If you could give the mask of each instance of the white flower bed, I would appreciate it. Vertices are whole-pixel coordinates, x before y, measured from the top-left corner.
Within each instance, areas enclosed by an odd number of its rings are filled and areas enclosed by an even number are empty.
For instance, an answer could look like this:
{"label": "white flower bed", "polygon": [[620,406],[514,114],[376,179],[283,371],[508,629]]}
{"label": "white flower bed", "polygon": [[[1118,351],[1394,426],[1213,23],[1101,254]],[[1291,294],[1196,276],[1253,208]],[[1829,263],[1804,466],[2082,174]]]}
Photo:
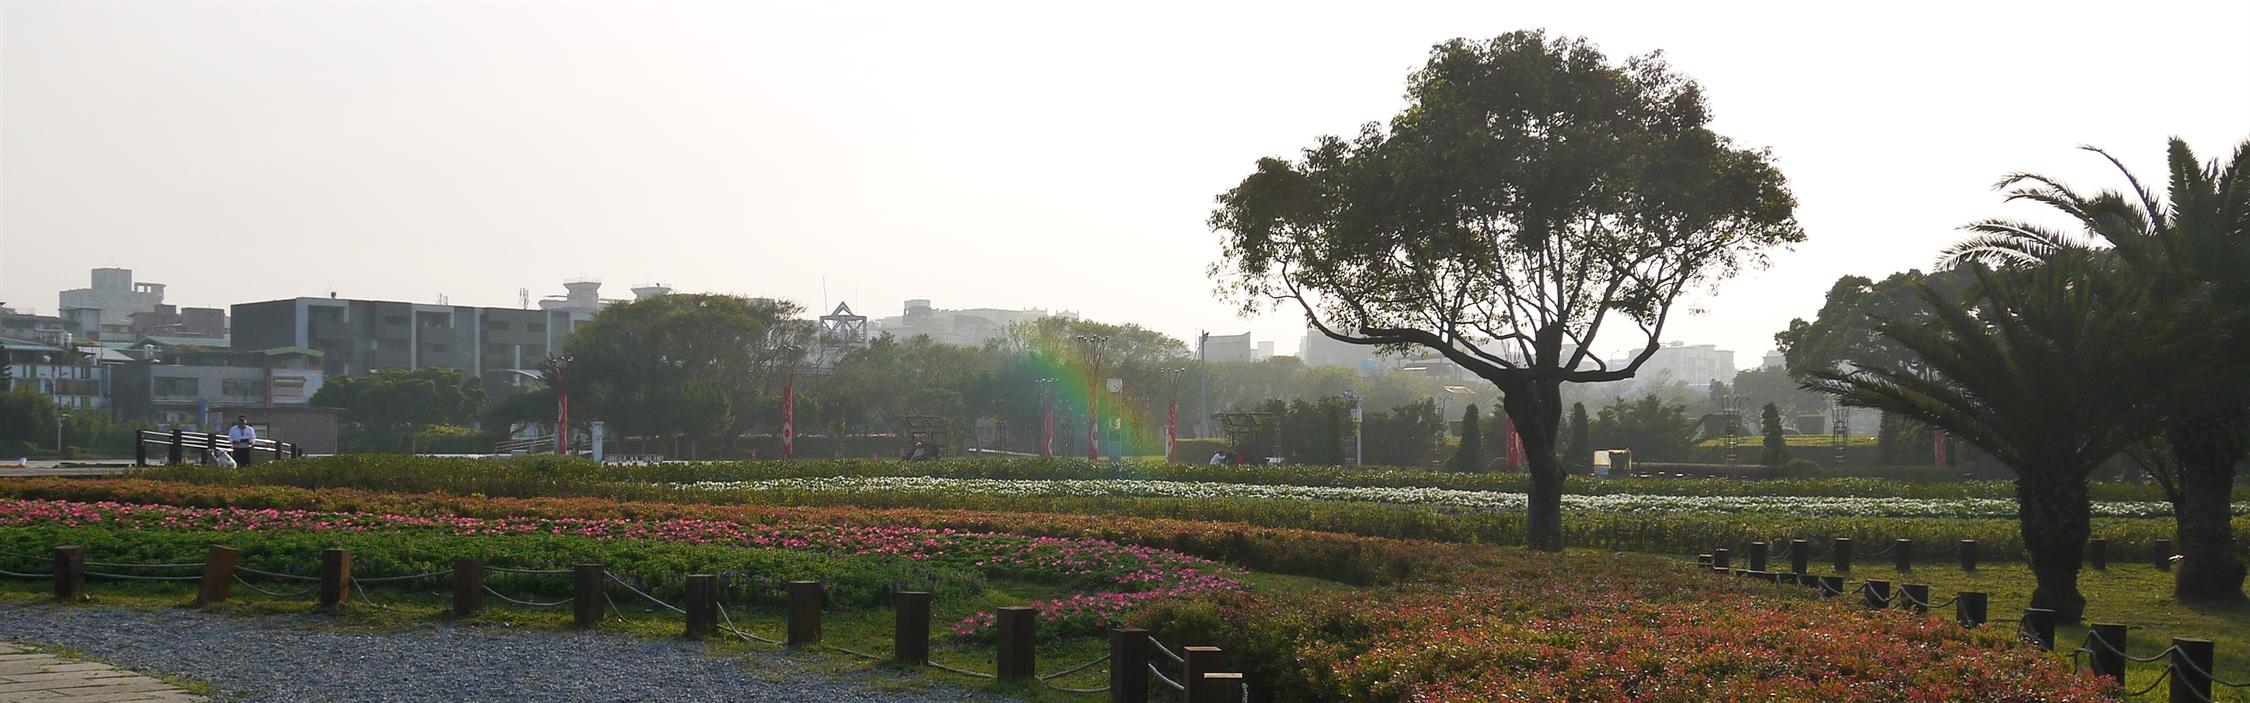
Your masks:
{"label": "white flower bed", "polygon": [[[678,484],[674,487],[695,490],[728,490],[859,493],[906,491],[975,495],[1274,499],[1352,501],[1497,510],[1522,510],[1527,496],[1521,493],[1427,488],[1298,486],[1115,479],[1044,480],[961,479],[922,477],[828,477]],[[1753,496],[1695,497],[1691,496],[1615,495],[1563,495],[1565,509],[1622,513],[1751,512],[1874,517],[1994,518],[2014,517],[2017,511],[2012,500]],[[2156,501],[2098,501],[2091,504],[2094,516],[2143,518],[2171,516],[2170,504]],[[2250,514],[2250,503],[2236,503],[2235,514]]]}

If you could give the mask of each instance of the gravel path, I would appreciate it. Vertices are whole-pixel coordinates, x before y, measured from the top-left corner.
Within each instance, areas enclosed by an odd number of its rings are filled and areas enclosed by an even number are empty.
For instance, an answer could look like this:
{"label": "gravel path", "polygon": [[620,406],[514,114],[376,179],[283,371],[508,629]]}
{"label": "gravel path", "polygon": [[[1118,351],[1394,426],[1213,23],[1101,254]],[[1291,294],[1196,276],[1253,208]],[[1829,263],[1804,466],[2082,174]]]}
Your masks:
{"label": "gravel path", "polygon": [[316,616],[229,616],[179,609],[157,610],[36,604],[0,606],[0,640],[77,648],[95,660],[207,682],[218,700],[371,702],[386,701],[844,701],[902,703],[996,699],[953,687],[913,688],[898,674],[871,672],[828,675],[774,653],[722,659],[709,657],[703,645],[679,640],[640,639],[612,634],[446,627],[400,632],[338,630]]}

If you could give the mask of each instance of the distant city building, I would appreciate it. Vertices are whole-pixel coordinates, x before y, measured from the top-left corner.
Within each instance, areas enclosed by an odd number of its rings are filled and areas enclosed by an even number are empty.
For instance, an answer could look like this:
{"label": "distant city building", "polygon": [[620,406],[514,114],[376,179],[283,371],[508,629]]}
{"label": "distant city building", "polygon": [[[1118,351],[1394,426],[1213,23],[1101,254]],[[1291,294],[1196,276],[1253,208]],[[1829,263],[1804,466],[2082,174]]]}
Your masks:
{"label": "distant city building", "polygon": [[1263,360],[1271,358],[1275,355],[1275,342],[1269,341],[1256,342],[1256,350],[1254,356],[1254,360]]}
{"label": "distant city building", "polygon": [[1210,334],[1202,338],[1200,354],[1205,361],[1216,362],[1248,362],[1256,360],[1256,346],[1250,333],[1246,332],[1241,334],[1229,335]]}
{"label": "distant city building", "polygon": [[68,346],[71,342],[72,336],[63,319],[57,316],[42,316],[0,306],[0,337],[41,343],[53,346]]}
{"label": "distant city building", "polygon": [[1780,350],[1771,350],[1763,355],[1761,369],[1781,369],[1786,367],[1786,357]]}
{"label": "distant city building", "polygon": [[[91,271],[91,287],[61,291],[58,295],[58,309],[64,311],[93,311],[93,318],[76,320],[82,324],[90,322],[91,326],[73,330],[89,336],[98,334],[104,326],[124,326],[130,324],[135,313],[153,313],[163,302],[166,286],[156,283],[135,283],[132,270],[121,268],[96,268]],[[65,313],[65,319],[75,317]]]}
{"label": "distant city building", "polygon": [[0,358],[9,368],[12,386],[10,390],[28,390],[51,397],[58,408],[107,408],[106,378],[105,369],[95,361],[94,355],[69,347],[18,339],[0,338]]}
{"label": "distant city building", "polygon": [[127,329],[134,338],[154,336],[169,336],[217,339],[226,337],[227,314],[225,310],[214,308],[177,308],[168,304],[159,304],[153,312],[133,313]]}
{"label": "distant city building", "polygon": [[612,301],[599,298],[599,281],[575,280],[564,283],[569,294],[542,299],[537,310],[426,304],[370,300],[307,297],[234,305],[232,311],[231,349],[242,352],[301,347],[319,352],[319,369],[329,377],[356,375],[386,369],[453,368],[478,376],[493,395],[503,395],[537,374],[542,362],[574,328]]}
{"label": "distant city building", "polygon": [[225,341],[183,337],[149,337],[135,343],[124,352],[135,360],[109,365],[111,404],[119,418],[144,419],[167,426],[211,427],[225,422],[209,416],[220,408],[241,409],[307,405],[325,381],[320,352],[303,346],[255,350],[235,350]]}
{"label": "distant city building", "polygon": [[[1732,350],[1722,350],[1711,344],[1687,345],[1677,342],[1670,342],[1659,348],[1636,373],[1636,380],[1659,381],[1667,379],[1684,383],[1693,388],[1707,389],[1711,381],[1731,382],[1737,373]],[[1611,368],[1621,368],[1630,361],[1630,355],[1609,361]]]}
{"label": "distant city building", "polygon": [[984,309],[947,310],[933,308],[929,299],[906,300],[903,315],[873,320],[873,331],[902,339],[925,336],[936,342],[960,346],[980,346],[990,340],[999,338],[1010,325],[1051,317],[1078,319],[1078,314],[1071,311],[1051,312],[1037,308],[1024,310]]}
{"label": "distant city building", "polygon": [[1377,346],[1352,344],[1334,339],[1308,324],[1297,356],[1308,366],[1317,367],[1325,366],[1361,369],[1372,369],[1377,367]]}

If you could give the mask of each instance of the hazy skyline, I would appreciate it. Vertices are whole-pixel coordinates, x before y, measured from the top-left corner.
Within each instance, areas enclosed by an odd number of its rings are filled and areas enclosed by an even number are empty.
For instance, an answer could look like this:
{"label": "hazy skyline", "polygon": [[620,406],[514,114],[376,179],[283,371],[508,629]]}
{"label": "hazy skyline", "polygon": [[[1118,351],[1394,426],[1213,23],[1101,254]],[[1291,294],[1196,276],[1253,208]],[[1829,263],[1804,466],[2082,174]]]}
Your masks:
{"label": "hazy skyline", "polygon": [[[2250,22],[2248,3],[2048,4],[2014,12],[1958,2],[1838,12],[1826,5],[1574,4],[1237,5],[492,3],[44,3],[0,2],[0,301],[52,313],[57,290],[85,287],[90,267],[125,266],[185,307],[320,295],[511,307],[520,288],[558,295],[562,278],[599,277],[613,298],[635,284],[793,299],[810,310],[845,301],[870,318],[897,315],[904,299],[930,298],[938,308],[1049,308],[1174,334],[1252,332],[1289,353],[1303,328],[1287,311],[1242,320],[1204,278],[1219,242],[1203,223],[1215,196],[1248,174],[1259,156],[1280,156],[1398,111],[1405,79],[1437,41],[1533,28],[1589,37],[1615,60],[1657,49],[1708,90],[1717,132],[1772,152],[1798,198],[1809,242],[1687,304],[1707,312],[1677,320],[1666,338],[1731,348],[1748,368],[1791,317],[1812,317],[1835,278],[1925,267],[1970,219],[2037,210],[2004,206],[1989,185],[2008,171],[2045,171],[2087,188],[2122,185],[2081,143],[2109,148],[2145,177],[2156,178],[2164,138],[2178,134],[2212,159],[2250,136],[2250,47],[2234,36]],[[1608,352],[1639,340],[1613,336],[1596,344]]]}

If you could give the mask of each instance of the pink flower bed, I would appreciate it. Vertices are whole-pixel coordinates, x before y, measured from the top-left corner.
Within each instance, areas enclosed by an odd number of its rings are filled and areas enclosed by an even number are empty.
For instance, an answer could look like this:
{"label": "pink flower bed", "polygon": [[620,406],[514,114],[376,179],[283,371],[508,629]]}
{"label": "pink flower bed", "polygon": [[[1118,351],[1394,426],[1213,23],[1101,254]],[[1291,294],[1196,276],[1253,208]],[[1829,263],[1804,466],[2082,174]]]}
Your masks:
{"label": "pink flower bed", "polygon": [[[44,525],[211,531],[351,531],[436,530],[458,535],[550,534],[608,540],[644,540],[808,551],[838,556],[876,556],[971,565],[986,575],[1060,582],[1094,591],[1036,603],[1043,622],[1107,625],[1117,623],[1127,609],[1152,600],[1242,589],[1240,569],[1175,552],[1096,539],[1033,537],[1001,533],[886,526],[770,525],[687,518],[648,520],[519,516],[500,518],[237,508],[200,508],[153,504],[0,499],[0,526]],[[969,637],[989,628],[991,613],[979,613],[954,626],[956,634]]]}

